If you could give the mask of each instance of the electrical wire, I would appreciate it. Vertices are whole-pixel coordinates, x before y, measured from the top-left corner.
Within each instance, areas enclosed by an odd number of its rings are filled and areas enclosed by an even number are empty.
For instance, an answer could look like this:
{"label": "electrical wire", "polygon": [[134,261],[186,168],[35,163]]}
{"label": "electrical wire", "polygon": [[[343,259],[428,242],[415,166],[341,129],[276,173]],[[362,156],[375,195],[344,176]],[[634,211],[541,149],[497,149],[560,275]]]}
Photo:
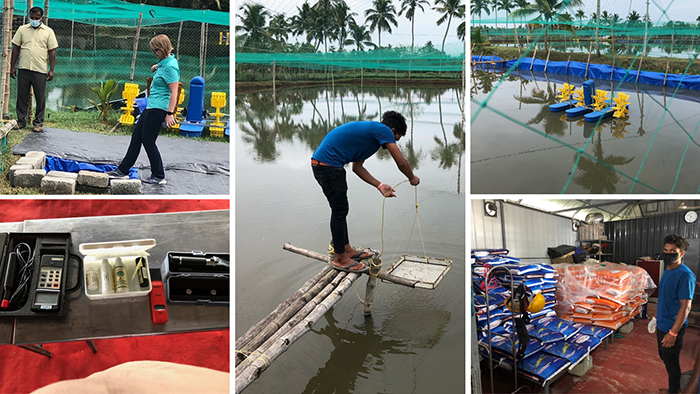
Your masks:
{"label": "electrical wire", "polygon": [[17,245],[14,250],[17,255],[17,260],[21,265],[18,275],[19,280],[19,284],[10,298],[9,303],[20,309],[27,302],[29,285],[34,265],[34,260],[35,254],[31,247],[26,243],[22,242]]}

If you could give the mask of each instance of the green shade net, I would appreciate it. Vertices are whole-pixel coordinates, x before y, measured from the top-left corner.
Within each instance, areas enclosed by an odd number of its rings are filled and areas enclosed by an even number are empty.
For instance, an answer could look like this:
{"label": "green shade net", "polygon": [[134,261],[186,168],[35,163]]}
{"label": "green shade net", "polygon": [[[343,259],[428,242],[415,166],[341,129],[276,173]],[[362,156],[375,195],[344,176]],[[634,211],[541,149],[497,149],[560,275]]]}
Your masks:
{"label": "green shade net", "polygon": [[[56,51],[55,79],[47,83],[47,107],[54,110],[84,108],[91,106],[89,99],[98,100],[92,88],[109,79],[115,79],[120,85],[114,98],[121,98],[124,83],[130,82],[131,66],[139,17],[139,13],[143,12],[134,72],[133,83],[137,83],[142,91],[146,89],[146,79],[152,76],[151,66],[158,61],[149,46],[150,39],[159,34],[165,34],[171,39],[181,72],[180,80],[185,88],[185,100],[182,106],[187,107],[189,83],[197,75],[205,78],[205,109],[213,112],[214,108],[210,106],[211,92],[225,92],[230,95],[230,54],[229,13],[206,10],[194,10],[134,4],[113,0],[78,1],[72,2],[50,1],[48,25],[55,31],[59,46]],[[16,1],[13,24],[13,35],[26,20],[26,1]],[[14,116],[16,87],[13,79],[11,85],[10,114]],[[43,6],[43,2],[35,2],[35,6]],[[222,112],[229,113],[227,109],[223,107]]]}
{"label": "green shade net", "polygon": [[323,69],[329,66],[340,69],[358,69],[362,68],[378,70],[462,72],[464,64],[464,55],[463,48],[458,48],[461,44],[455,44],[456,49],[462,49],[462,52],[452,56],[437,50],[418,48],[414,49],[408,48],[401,48],[364,51],[317,53],[246,53],[236,52],[235,58],[236,64],[254,64],[271,65],[274,61],[277,66],[294,67],[312,69]]}
{"label": "green shade net", "polygon": [[[575,53],[588,55],[592,48],[591,64],[615,65],[630,72],[645,71],[665,72],[667,61],[671,62],[669,74],[676,74],[681,77],[700,74],[700,64],[696,59],[700,53],[700,23],[669,21],[667,13],[677,2],[672,0],[665,4],[652,1],[650,6],[661,12],[661,17],[654,21],[643,22],[643,13],[638,21],[603,19],[590,19],[562,21],[561,16],[567,12],[572,13],[572,9],[561,8],[549,21],[534,13],[530,19],[509,18],[507,29],[505,18],[480,18],[478,13],[472,12],[470,22],[472,35],[470,55],[475,56],[495,54],[509,61],[502,53],[505,47],[515,48],[518,41],[521,51],[520,59],[531,58],[536,48],[538,59],[546,59],[548,50],[564,53],[558,60],[566,62],[569,55]],[[678,91],[677,87],[666,87],[664,99],[658,102],[662,113],[657,124],[643,123],[647,133],[652,135],[648,148],[643,152],[636,152],[635,156],[643,158],[635,171],[621,171],[612,164],[590,153],[598,132],[593,132],[584,144],[572,144],[518,119],[491,101],[505,82],[513,79],[520,73],[528,73],[527,68],[516,69],[517,65],[495,72],[497,81],[487,94],[472,98],[472,125],[480,119],[478,126],[472,128],[472,138],[484,128],[485,118],[499,117],[508,121],[513,129],[525,129],[573,151],[576,157],[566,182],[559,192],[566,193],[574,180],[582,176],[579,164],[584,160],[612,173],[628,185],[624,193],[634,193],[636,188],[655,193],[676,193],[683,163],[700,154],[700,137],[696,134],[700,127],[700,121],[689,126],[686,113],[673,113],[672,103]],[[645,182],[641,179],[647,161],[661,129],[677,128],[677,138],[685,140],[684,147],[669,154],[680,157],[678,166],[666,171],[674,180],[672,187],[663,187]],[[476,65],[474,73],[480,75],[497,71],[494,66]],[[613,81],[612,92],[615,96],[622,81]],[[471,83],[472,91],[479,89],[479,81]],[[609,83],[595,88],[611,91]],[[611,35],[615,38],[614,45],[609,39]],[[700,181],[697,182],[697,192],[700,192]],[[599,47],[601,57],[595,56]],[[601,121],[594,124],[597,130]],[[638,91],[645,91],[642,85]],[[584,56],[581,62],[587,63]],[[517,49],[514,58],[518,58]]]}

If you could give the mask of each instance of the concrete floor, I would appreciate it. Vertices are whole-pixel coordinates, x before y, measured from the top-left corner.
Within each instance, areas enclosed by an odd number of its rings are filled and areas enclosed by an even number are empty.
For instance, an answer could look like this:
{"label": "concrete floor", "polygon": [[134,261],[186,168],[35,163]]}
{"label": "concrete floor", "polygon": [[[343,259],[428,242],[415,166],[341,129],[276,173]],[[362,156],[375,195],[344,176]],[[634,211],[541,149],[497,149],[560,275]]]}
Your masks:
{"label": "concrete floor", "polygon": [[[551,384],[549,393],[631,393],[657,394],[659,389],[668,387],[668,377],[663,363],[658,356],[656,334],[649,334],[647,330],[648,320],[635,320],[633,330],[623,338],[616,338],[614,344],[610,344],[606,351],[603,344],[592,352],[593,366],[583,377],[566,374]],[[682,371],[692,370],[696,354],[700,349],[700,328],[687,327],[680,361]],[[511,393],[515,390],[513,373],[497,369],[494,373],[494,393]],[[486,363],[481,362],[483,393],[491,392],[490,376]],[[530,390],[523,388],[519,392],[529,392],[533,393],[544,392],[542,387],[519,378],[517,386],[527,386]],[[649,303],[648,308],[649,315],[655,314],[656,304]]]}

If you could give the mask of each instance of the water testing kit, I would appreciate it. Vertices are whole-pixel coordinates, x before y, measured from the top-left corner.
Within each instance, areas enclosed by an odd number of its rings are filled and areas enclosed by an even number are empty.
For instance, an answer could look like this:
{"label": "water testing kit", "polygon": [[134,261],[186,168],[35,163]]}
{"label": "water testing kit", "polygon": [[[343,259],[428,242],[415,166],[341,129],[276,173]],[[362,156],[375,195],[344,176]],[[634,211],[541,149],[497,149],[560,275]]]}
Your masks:
{"label": "water testing kit", "polygon": [[84,287],[85,295],[91,300],[97,300],[138,297],[148,296],[152,289],[151,280],[148,265],[149,255],[147,251],[156,245],[155,239],[141,239],[139,240],[132,240],[109,242],[85,243],[79,245],[79,252],[84,255],[83,263]]}
{"label": "water testing kit", "polygon": [[[0,317],[63,317],[66,310],[66,294],[77,291],[81,285],[81,275],[78,271],[77,280],[71,278],[72,271],[81,267],[70,263],[69,259],[76,256],[70,253],[71,233],[0,233]],[[75,282],[71,288],[71,279]]]}
{"label": "water testing kit", "polygon": [[167,301],[173,303],[229,305],[230,258],[228,253],[206,253],[198,251],[190,252],[168,252],[166,258],[161,266],[161,275],[163,279]]}

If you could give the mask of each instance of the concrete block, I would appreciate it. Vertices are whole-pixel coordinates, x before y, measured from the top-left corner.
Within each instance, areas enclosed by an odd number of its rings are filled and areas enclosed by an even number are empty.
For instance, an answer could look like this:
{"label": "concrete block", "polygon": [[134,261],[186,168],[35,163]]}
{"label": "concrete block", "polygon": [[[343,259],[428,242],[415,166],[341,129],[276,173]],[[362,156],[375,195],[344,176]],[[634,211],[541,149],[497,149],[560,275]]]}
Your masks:
{"label": "concrete block", "polygon": [[76,173],[60,171],[49,171],[47,175],[47,177],[61,178],[75,180],[78,178],[78,174]]}
{"label": "concrete block", "polygon": [[106,194],[110,191],[108,187],[101,188],[90,186],[85,185],[81,185],[79,182],[76,186],[76,192],[80,193],[91,194]]}
{"label": "concrete block", "polygon": [[18,187],[33,187],[40,188],[42,179],[46,176],[46,171],[43,169],[21,169],[16,171],[15,172],[13,178],[13,186]]}
{"label": "concrete block", "polygon": [[592,357],[590,354],[587,356],[582,360],[573,368],[568,372],[572,374],[580,377],[587,373],[592,367],[593,365]]}
{"label": "concrete block", "polygon": [[13,181],[15,171],[23,169],[32,169],[32,167],[28,165],[18,165],[16,164],[11,166],[7,173],[7,177],[12,185]]}
{"label": "concrete block", "polygon": [[633,321],[629,321],[621,327],[620,330],[621,333],[626,334],[630,333],[633,329],[634,328],[634,324]]}
{"label": "concrete block", "polygon": [[44,167],[44,161],[41,157],[33,156],[35,157],[30,157],[24,156],[19,159],[16,163],[16,164],[23,165],[29,165],[34,169],[43,169]]}
{"label": "concrete block", "polygon": [[110,194],[117,195],[126,195],[141,194],[141,181],[136,179],[114,179],[110,181]]}
{"label": "concrete block", "polygon": [[30,151],[25,154],[25,157],[38,158],[42,159],[41,160],[41,167],[39,168],[44,168],[46,164],[46,156],[45,152],[41,151]]}
{"label": "concrete block", "polygon": [[45,153],[41,151],[31,150],[23,155],[26,157],[37,158],[41,159],[41,168],[47,167],[46,166],[46,153]]}
{"label": "concrete block", "polygon": [[105,173],[98,172],[92,171],[81,170],[78,174],[77,179],[79,185],[83,185],[88,186],[99,188],[108,188],[109,184],[109,176]]}
{"label": "concrete block", "polygon": [[71,195],[75,193],[76,180],[63,177],[55,177],[47,176],[42,179],[41,184],[41,189],[42,193],[47,194]]}

